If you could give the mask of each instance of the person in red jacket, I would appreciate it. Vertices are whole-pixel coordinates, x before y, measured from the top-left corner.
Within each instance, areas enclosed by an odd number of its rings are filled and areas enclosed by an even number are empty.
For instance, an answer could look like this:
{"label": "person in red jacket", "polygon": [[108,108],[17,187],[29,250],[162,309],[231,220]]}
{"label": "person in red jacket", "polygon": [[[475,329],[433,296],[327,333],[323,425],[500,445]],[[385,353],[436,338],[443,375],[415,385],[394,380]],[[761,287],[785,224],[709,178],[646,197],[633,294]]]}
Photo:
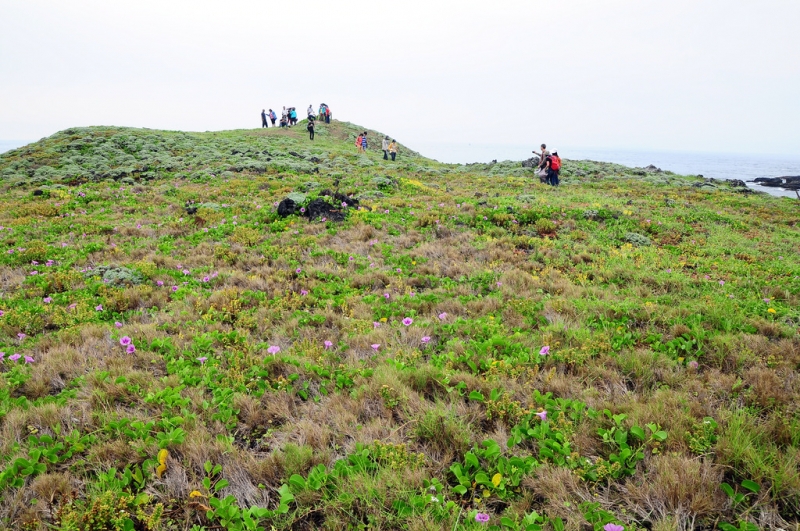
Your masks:
{"label": "person in red jacket", "polygon": [[554,186],[559,186],[559,175],[561,167],[561,160],[558,155],[557,150],[553,150],[550,156],[546,158],[547,178],[547,184]]}

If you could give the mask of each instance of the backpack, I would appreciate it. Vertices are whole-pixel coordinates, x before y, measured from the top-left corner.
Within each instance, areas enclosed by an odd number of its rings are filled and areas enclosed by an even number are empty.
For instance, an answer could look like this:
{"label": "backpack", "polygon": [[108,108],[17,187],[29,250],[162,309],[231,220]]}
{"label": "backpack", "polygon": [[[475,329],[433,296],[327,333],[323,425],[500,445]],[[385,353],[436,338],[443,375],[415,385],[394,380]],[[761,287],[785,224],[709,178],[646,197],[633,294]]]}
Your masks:
{"label": "backpack", "polygon": [[550,169],[554,171],[559,171],[561,167],[561,158],[556,155],[552,156],[551,157]]}

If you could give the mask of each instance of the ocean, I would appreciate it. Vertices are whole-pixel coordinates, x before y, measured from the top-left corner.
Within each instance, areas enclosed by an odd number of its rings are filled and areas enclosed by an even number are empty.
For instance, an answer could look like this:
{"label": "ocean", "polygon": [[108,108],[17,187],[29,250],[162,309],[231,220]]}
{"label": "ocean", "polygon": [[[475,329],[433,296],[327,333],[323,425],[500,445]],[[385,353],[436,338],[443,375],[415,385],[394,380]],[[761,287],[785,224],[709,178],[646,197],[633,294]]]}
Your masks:
{"label": "ocean", "polygon": [[[758,177],[774,177],[800,175],[800,157],[740,154],[625,150],[582,148],[563,146],[557,146],[560,155],[567,160],[591,160],[616,163],[631,167],[644,167],[652,164],[662,169],[685,175],[698,175],[718,179],[738,179],[746,182],[749,188],[776,196],[797,197],[795,192],[748,183]],[[455,163],[488,162],[492,160],[523,160],[530,157],[534,145],[505,145],[428,142],[418,142],[408,146],[428,157],[442,162]],[[0,140],[0,153],[25,145],[31,141]]]}

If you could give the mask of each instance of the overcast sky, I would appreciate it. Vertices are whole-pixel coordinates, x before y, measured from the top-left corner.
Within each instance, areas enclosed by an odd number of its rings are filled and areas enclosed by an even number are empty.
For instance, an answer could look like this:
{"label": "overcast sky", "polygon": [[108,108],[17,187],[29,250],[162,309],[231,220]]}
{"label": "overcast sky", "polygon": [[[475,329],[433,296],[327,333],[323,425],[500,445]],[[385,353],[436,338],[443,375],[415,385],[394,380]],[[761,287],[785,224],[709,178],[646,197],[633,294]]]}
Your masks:
{"label": "overcast sky", "polygon": [[800,156],[800,0],[669,0],[585,0],[333,2],[329,0],[185,1],[74,1],[0,0],[0,139],[34,140],[72,126],[113,125],[200,131],[259,127],[261,108],[293,105],[301,112],[325,100],[335,117],[383,131],[411,146],[440,142],[486,144],[548,144],[606,148],[725,152],[763,152]]}

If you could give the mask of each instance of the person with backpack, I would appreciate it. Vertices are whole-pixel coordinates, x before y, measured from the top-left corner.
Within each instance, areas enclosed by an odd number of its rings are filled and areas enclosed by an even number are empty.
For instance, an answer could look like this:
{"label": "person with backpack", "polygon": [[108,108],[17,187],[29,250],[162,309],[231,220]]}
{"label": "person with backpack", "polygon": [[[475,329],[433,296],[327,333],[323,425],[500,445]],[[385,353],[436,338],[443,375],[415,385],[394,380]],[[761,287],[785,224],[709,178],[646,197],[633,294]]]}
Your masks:
{"label": "person with backpack", "polygon": [[262,109],[261,117],[262,119],[262,128],[268,128],[267,116],[266,113],[265,109]]}
{"label": "person with backpack", "polygon": [[319,119],[324,121],[326,112],[326,107],[324,103],[322,103],[321,105],[320,103],[319,111],[318,115]]}
{"label": "person with backpack", "polygon": [[315,119],[310,116],[309,116],[307,128],[309,135],[310,140],[314,141],[315,129]]}
{"label": "person with backpack", "polygon": [[362,143],[363,135],[360,133],[357,137],[355,143],[355,144],[357,148],[357,152],[360,153],[362,152]]}
{"label": "person with backpack", "polygon": [[368,148],[367,135],[368,134],[365,130],[362,135],[362,141],[361,139],[362,145],[362,150],[365,154]]}
{"label": "person with backpack", "polygon": [[276,113],[271,109],[269,109],[269,117],[271,121],[273,127],[275,127],[276,122],[277,118]]}
{"label": "person with backpack", "polygon": [[332,116],[329,106],[326,105],[328,104],[322,104],[325,105],[325,120],[326,124],[330,124]]}
{"label": "person with backpack", "polygon": [[285,106],[284,106],[282,111],[281,122],[282,123],[286,122],[287,126],[289,122],[289,112]]}
{"label": "person with backpack", "polygon": [[388,150],[391,156],[391,160],[394,161],[398,152],[398,147],[396,141],[397,140],[392,139],[392,140],[388,147]]}
{"label": "person with backpack", "polygon": [[384,160],[388,160],[389,139],[389,138],[390,137],[386,136],[385,137],[382,141],[382,150],[384,154],[383,159]]}
{"label": "person with backpack", "polygon": [[559,185],[559,177],[561,166],[561,160],[556,150],[553,150],[551,155],[548,158],[546,164],[548,170],[547,183],[554,187]]}

